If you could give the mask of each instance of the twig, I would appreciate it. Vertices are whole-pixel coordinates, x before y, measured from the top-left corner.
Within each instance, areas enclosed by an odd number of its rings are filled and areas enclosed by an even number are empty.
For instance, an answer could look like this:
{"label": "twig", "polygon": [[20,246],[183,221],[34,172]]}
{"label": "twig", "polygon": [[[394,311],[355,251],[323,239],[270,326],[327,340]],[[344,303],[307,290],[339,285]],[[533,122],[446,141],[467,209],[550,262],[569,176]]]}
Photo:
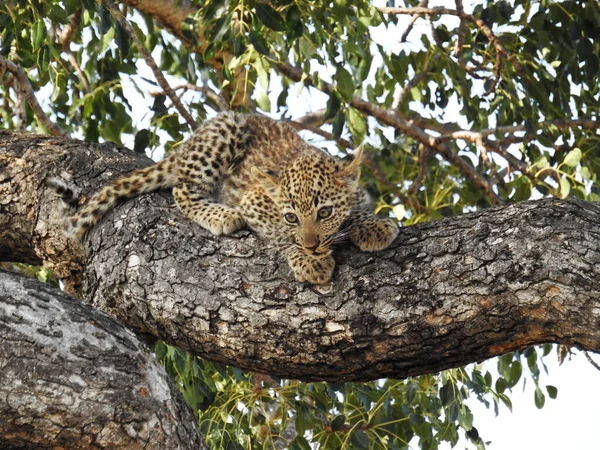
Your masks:
{"label": "twig", "polygon": [[70,22],[62,31],[59,35],[59,40],[64,51],[67,55],[69,62],[76,72],[83,86],[86,93],[90,93],[92,92],[87,75],[84,73],[70,48],[70,44],[74,37],[75,33],[81,22],[81,9],[78,9],[71,17]]}
{"label": "twig", "polygon": [[408,190],[408,195],[413,195],[416,191],[421,185],[424,179],[426,174],[427,164],[431,151],[429,148],[422,144],[419,144],[419,155],[418,159],[419,163],[419,172],[417,177],[410,186]]}
{"label": "twig", "polygon": [[36,97],[28,78],[22,68],[11,61],[0,55],[0,72],[7,69],[15,77],[19,84],[20,92],[26,99],[39,121],[49,130],[51,134],[58,136],[68,136],[68,134],[61,128],[49,119],[43,110]]}
{"label": "twig", "polygon": [[296,119],[296,123],[297,122],[301,124],[311,125],[317,127],[322,125],[325,121],[325,117],[326,109],[322,109],[315,111],[311,112],[301,117]]}
{"label": "twig", "polygon": [[442,43],[436,33],[436,32],[431,15],[426,15],[427,21],[429,25],[432,36],[436,45],[439,49],[440,51],[445,53],[445,50]]}
{"label": "twig", "polygon": [[310,124],[304,123],[297,121],[288,120],[287,122],[292,126],[298,130],[306,130],[318,135],[328,140],[336,142],[340,145],[351,150],[355,148],[355,145],[351,142],[345,139],[341,138],[337,138],[331,133],[325,131],[317,127]]}
{"label": "twig", "polygon": [[[460,63],[463,67],[467,65],[464,60],[464,56],[462,53],[466,32],[465,19],[461,18],[459,28],[457,42],[454,50]],[[464,12],[462,0],[455,0],[456,8],[458,12]]]}
{"label": "twig", "polygon": [[193,118],[183,105],[165,78],[162,72],[148,51],[140,40],[132,26],[125,18],[111,0],[103,0],[103,4],[112,12],[115,18],[121,26],[127,32],[134,42],[136,47],[148,66],[150,67],[158,83],[161,87],[166,95],[170,98],[178,112],[183,116],[193,130],[197,128],[198,124]]}
{"label": "twig", "polygon": [[553,126],[559,129],[568,129],[578,127],[585,129],[596,129],[600,128],[600,121],[589,119],[559,119],[540,122],[536,124],[528,126],[523,125],[505,126],[480,130],[478,131],[458,130],[445,134],[440,137],[441,140],[450,140],[461,139],[475,142],[479,136],[486,137],[490,135],[501,134],[513,134],[519,132],[523,132],[530,133]]}
{"label": "twig", "polygon": [[600,365],[597,364],[591,357],[587,351],[585,351],[583,352],[586,358],[590,363],[593,366],[598,370],[600,370]]}
{"label": "twig", "polygon": [[[394,94],[393,101],[391,107],[391,111],[398,111],[398,110],[404,101],[407,95],[413,87],[417,86],[429,73],[430,60],[427,60],[424,69],[418,73],[410,80],[406,84],[402,89],[397,90]],[[436,62],[440,58],[440,54],[435,54],[432,59]]]}
{"label": "twig", "polygon": [[[226,101],[221,95],[210,88],[202,86],[198,86],[190,83],[186,83],[173,87],[173,91],[184,90],[190,90],[203,93],[206,97],[208,101],[212,102],[212,103],[216,110],[221,111],[225,111],[229,109],[229,106]],[[167,95],[162,90],[157,92],[152,92],[150,95],[154,97],[160,95]]]}
{"label": "twig", "polygon": [[[405,43],[416,21],[420,16],[416,14],[412,16],[412,17],[401,37],[400,42],[401,43]],[[427,7],[428,5],[428,0],[423,0],[419,3],[418,7]]]}

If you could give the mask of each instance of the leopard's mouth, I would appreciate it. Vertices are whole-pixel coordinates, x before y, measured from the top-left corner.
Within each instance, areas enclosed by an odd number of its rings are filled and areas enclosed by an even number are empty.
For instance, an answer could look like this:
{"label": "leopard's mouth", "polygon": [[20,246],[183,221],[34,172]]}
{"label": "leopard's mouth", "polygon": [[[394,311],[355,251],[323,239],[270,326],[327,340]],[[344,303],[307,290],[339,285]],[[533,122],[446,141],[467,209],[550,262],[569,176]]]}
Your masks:
{"label": "leopard's mouth", "polygon": [[326,255],[330,253],[331,251],[329,248],[319,247],[316,249],[312,249],[305,247],[301,247],[305,254],[317,256]]}

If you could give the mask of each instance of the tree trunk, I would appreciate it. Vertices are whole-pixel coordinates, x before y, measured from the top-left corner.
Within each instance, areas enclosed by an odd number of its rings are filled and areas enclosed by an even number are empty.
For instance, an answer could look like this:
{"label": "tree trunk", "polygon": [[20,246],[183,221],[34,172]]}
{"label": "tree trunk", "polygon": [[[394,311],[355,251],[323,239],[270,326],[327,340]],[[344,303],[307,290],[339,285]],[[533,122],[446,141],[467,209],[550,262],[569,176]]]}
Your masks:
{"label": "tree trunk", "polygon": [[[556,342],[600,352],[600,248],[599,239],[600,209],[597,204],[573,200],[546,199],[499,207],[436,222],[403,228],[390,249],[375,254],[363,253],[347,244],[335,254],[338,265],[332,285],[321,287],[294,282],[287,266],[271,246],[248,231],[229,237],[213,237],[180,214],[169,195],[148,195],[122,204],[93,229],[86,240],[87,263],[82,265],[82,294],[86,301],[112,315],[137,332],[150,334],[214,360],[283,377],[310,380],[369,380],[385,377],[399,378],[455,367],[543,342]],[[51,209],[58,202],[42,184],[45,176],[67,170],[88,195],[114,176],[148,160],[111,147],[68,140],[31,137],[29,146],[20,135],[16,151],[11,143],[14,135],[0,135],[9,174],[0,185],[0,194],[10,186],[13,192],[24,192],[13,167],[28,167],[37,192],[13,196],[7,206],[16,209],[25,201],[36,220],[31,248],[24,248],[22,260],[32,255],[55,264],[59,231],[50,221]],[[4,251],[10,246],[0,241],[0,255]]]}
{"label": "tree trunk", "polygon": [[141,344],[134,335],[105,314],[43,283],[0,270],[0,418],[0,449],[68,448],[73,449],[207,449],[199,433],[194,416],[164,370],[145,345]]}

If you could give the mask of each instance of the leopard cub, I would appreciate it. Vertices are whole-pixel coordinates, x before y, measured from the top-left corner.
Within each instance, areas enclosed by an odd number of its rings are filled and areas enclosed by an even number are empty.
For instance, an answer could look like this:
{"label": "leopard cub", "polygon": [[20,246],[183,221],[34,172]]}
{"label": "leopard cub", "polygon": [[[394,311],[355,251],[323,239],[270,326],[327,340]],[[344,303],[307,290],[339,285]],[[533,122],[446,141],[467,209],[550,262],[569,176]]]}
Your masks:
{"label": "leopard cub", "polygon": [[[69,219],[67,226],[69,233],[79,238],[120,200],[164,188],[172,188],[176,203],[185,215],[215,235],[229,234],[247,225],[266,240],[277,244],[286,258],[297,281],[322,284],[330,281],[335,266],[331,246],[348,238],[363,251],[377,251],[387,248],[399,234],[394,220],[376,217],[370,208],[367,195],[359,186],[362,146],[357,150],[351,162],[337,160],[306,142],[287,124],[262,116],[226,112],[204,123],[183,146],[155,165],[135,171],[118,179],[95,194],[86,205]],[[58,179],[50,182],[67,203],[73,204],[73,191]]]}

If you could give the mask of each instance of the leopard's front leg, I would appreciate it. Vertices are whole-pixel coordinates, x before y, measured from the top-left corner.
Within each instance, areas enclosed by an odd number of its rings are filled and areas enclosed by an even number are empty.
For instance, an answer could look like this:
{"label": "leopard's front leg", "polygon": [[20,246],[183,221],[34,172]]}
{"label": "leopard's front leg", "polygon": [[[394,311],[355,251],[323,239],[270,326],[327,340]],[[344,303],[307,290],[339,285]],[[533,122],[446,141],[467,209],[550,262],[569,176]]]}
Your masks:
{"label": "leopard's front leg", "polygon": [[182,184],[173,188],[173,194],[177,204],[184,214],[189,218],[210,232],[215,235],[228,235],[244,227],[245,222],[240,212],[233,208],[226,205],[210,202],[202,197],[202,195],[192,192],[186,184]]}
{"label": "leopard's front leg", "polygon": [[286,252],[287,260],[296,280],[302,282],[307,282],[315,284],[324,284],[330,282],[335,266],[335,262],[333,258],[330,254],[318,255],[308,254],[297,248],[293,248]]}
{"label": "leopard's front leg", "polygon": [[397,236],[399,231],[398,227],[394,220],[387,218],[381,218],[368,211],[356,211],[351,218],[350,231],[350,237],[353,243],[363,251],[373,252],[382,250],[390,246]]}

